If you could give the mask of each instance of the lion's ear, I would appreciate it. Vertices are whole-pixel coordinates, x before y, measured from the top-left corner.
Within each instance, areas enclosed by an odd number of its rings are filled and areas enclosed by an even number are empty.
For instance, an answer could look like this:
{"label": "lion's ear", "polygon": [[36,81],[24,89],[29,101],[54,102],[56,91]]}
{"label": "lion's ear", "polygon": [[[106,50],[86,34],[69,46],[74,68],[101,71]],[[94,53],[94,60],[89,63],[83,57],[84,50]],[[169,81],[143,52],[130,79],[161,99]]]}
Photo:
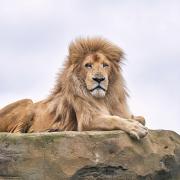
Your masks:
{"label": "lion's ear", "polygon": [[124,59],[124,55],[125,55],[122,49],[119,48],[119,51],[118,56],[116,60],[117,63],[121,63]]}
{"label": "lion's ear", "polygon": [[76,40],[71,42],[69,46],[69,60],[71,64],[75,64],[76,63],[83,58],[86,52],[82,45],[83,39],[79,39],[81,38],[77,39]]}
{"label": "lion's ear", "polygon": [[109,49],[105,52],[107,53],[105,53],[108,59],[113,62],[113,61],[117,63],[121,63],[124,59],[124,53],[122,49],[114,45],[111,45],[110,47],[109,45]]}

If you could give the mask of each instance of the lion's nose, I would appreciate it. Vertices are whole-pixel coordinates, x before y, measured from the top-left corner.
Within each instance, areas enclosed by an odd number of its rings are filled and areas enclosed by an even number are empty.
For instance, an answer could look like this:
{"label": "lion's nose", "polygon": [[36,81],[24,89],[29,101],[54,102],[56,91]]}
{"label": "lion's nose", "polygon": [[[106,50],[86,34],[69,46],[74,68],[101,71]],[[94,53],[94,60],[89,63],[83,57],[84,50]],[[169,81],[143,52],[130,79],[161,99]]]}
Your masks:
{"label": "lion's nose", "polygon": [[105,80],[105,78],[103,77],[93,77],[92,79],[97,82],[100,83],[100,82]]}

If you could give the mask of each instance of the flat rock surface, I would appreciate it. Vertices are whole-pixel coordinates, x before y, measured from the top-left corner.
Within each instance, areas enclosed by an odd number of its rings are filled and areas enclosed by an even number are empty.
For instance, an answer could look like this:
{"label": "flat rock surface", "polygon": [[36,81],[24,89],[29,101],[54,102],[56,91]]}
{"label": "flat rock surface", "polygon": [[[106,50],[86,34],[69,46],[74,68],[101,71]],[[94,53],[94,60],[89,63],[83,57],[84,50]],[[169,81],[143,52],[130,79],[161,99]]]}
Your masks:
{"label": "flat rock surface", "polygon": [[93,179],[104,180],[108,179],[119,180],[151,180],[176,180],[180,179],[180,135],[172,131],[160,130],[151,130],[147,136],[139,141],[132,139],[125,133],[121,131],[71,132],[42,133],[28,134],[16,134],[0,133],[0,179],[14,179],[37,180],[63,180],[67,179],[76,180]]}

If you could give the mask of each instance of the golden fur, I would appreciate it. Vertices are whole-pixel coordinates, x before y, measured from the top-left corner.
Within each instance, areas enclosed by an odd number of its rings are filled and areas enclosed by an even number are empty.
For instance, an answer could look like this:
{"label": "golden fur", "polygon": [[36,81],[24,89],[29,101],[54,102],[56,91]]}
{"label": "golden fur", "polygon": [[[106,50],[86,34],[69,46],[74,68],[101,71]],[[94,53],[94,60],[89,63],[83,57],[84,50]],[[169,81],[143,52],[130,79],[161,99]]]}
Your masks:
{"label": "golden fur", "polygon": [[27,99],[16,102],[7,106],[0,111],[0,131],[11,132],[36,132],[72,130],[78,131],[87,130],[107,130],[120,129],[139,139],[147,134],[147,129],[138,122],[144,123],[144,118],[139,116],[137,117],[133,116],[129,111],[127,103],[127,96],[128,96],[123,78],[121,72],[121,63],[123,59],[124,52],[117,46],[102,38],[87,38],[85,39],[78,39],[71,43],[69,47],[69,54],[64,65],[64,69],[58,75],[56,85],[48,98],[42,101],[35,103]]}

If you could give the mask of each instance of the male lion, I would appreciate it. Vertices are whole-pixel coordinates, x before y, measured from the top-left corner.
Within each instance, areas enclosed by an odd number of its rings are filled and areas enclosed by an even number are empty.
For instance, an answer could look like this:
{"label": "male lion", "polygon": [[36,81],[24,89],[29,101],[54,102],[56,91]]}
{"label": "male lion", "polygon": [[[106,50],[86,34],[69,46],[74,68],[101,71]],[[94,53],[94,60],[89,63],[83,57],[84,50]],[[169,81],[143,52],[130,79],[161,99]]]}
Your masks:
{"label": "male lion", "polygon": [[42,101],[35,103],[28,99],[21,100],[7,106],[0,110],[0,132],[10,132],[14,133],[18,132],[25,133],[40,132],[63,131],[109,130],[122,130],[134,137],[138,139],[143,138],[148,132],[146,127],[144,126],[145,122],[143,117],[137,116],[133,116],[129,111],[126,99],[128,95],[126,91],[125,84],[121,72],[121,63],[123,59],[123,51],[117,46],[102,38],[88,38],[84,39],[78,39],[71,43],[69,49],[69,53],[63,70],[59,75],[55,87],[49,97]]}

